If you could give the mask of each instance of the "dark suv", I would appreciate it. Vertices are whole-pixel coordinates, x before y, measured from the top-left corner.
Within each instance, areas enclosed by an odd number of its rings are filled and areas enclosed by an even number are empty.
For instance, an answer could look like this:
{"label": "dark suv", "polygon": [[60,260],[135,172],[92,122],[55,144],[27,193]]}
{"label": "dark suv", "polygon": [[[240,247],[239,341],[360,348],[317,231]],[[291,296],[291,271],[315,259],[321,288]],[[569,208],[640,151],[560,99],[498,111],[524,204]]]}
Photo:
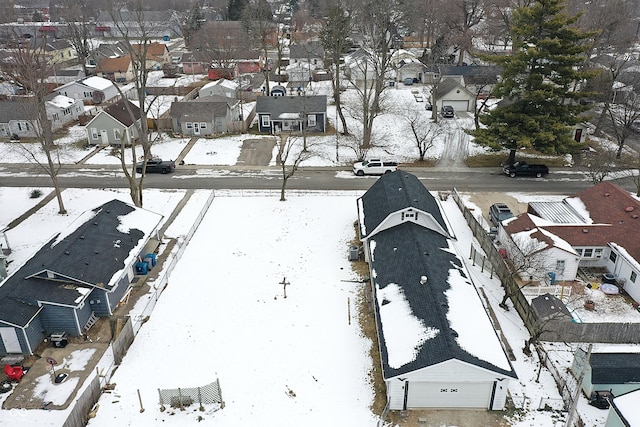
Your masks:
{"label": "dark suv", "polygon": [[441,113],[443,118],[453,118],[455,114],[454,111],[453,107],[449,105],[443,105],[441,109]]}
{"label": "dark suv", "polygon": [[511,211],[507,205],[503,203],[497,203],[490,206],[489,213],[489,217],[492,223],[497,226],[504,220],[514,217],[513,213]]}

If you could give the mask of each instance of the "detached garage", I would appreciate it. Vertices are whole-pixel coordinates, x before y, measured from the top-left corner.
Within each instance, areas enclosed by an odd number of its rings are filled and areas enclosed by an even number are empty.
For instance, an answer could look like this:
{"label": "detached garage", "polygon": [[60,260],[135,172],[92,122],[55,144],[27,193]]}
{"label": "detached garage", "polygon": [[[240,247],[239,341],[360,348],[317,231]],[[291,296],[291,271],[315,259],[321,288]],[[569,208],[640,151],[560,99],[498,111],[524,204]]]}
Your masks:
{"label": "detached garage", "polygon": [[358,200],[360,236],[370,268],[383,375],[390,410],[401,410],[427,408],[470,408],[496,410],[503,409],[506,401],[508,381],[516,376],[466,269],[452,242],[455,238],[436,200],[415,176],[401,170],[383,176]]}
{"label": "detached garage", "polygon": [[455,111],[463,111],[470,112],[474,111],[475,95],[464,87],[457,78],[445,78],[440,81],[435,89],[436,107],[439,111],[443,105],[451,105]]}

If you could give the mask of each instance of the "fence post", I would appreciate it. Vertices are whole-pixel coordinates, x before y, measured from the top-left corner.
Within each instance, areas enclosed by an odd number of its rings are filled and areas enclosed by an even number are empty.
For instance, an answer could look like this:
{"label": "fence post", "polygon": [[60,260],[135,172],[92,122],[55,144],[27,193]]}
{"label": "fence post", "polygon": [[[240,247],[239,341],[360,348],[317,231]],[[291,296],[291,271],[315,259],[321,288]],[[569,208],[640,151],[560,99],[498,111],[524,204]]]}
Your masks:
{"label": "fence post", "polygon": [[184,411],[184,409],[182,399],[181,390],[182,389],[178,388],[179,400],[180,411]]}
{"label": "fence post", "polygon": [[163,397],[160,389],[158,388],[159,397],[160,403],[160,411],[163,412],[164,412],[166,408],[165,408],[163,400]]}
{"label": "fence post", "polygon": [[204,411],[204,408],[202,403],[201,392],[201,387],[198,387],[198,393],[199,409],[200,411]]}

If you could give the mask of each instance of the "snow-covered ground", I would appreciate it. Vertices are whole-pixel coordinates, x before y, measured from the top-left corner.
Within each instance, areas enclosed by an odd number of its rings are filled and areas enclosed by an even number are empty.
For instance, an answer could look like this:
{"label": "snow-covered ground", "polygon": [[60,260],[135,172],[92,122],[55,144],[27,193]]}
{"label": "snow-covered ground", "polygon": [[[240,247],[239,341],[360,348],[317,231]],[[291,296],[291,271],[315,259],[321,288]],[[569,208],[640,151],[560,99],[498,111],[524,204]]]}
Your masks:
{"label": "snow-covered ground", "polygon": [[[357,285],[349,281],[356,277],[346,259],[348,243],[354,236],[355,200],[361,193],[309,193],[288,191],[288,202],[279,202],[275,193],[216,191],[217,197],[178,265],[150,320],[143,325],[131,349],[112,379],[117,389],[101,398],[98,413],[89,425],[187,425],[200,416],[219,426],[259,425],[300,426],[333,425],[372,426],[377,419],[369,408],[374,395],[367,376],[372,363],[367,353],[370,343],[359,333],[356,321],[348,325],[349,300],[353,317]],[[499,282],[469,264],[474,283],[486,292],[503,332],[516,356],[514,367],[519,379],[508,386],[515,402],[526,409],[522,415],[510,419],[514,427],[564,425],[563,415],[550,411],[537,411],[540,406],[558,407],[560,398],[550,373],[543,369],[538,377],[538,357],[523,355],[521,348],[528,335],[515,310],[506,312],[496,307],[503,295]],[[11,269],[25,261],[49,236],[65,227],[81,213],[113,198],[129,201],[127,191],[67,189],[63,194],[69,215],[59,216],[54,201],[7,234],[13,250]],[[376,121],[379,134],[384,134],[384,147],[371,149],[369,155],[415,161],[417,153],[402,119],[406,108],[424,108],[402,84],[388,93],[395,100]],[[156,389],[204,385],[219,377],[226,406],[223,410],[160,412]],[[200,138],[184,160],[188,163],[205,166],[235,164],[243,140],[257,135],[235,135],[212,139]],[[332,135],[317,137],[318,155],[304,163],[308,166],[331,166],[355,161],[356,155]],[[0,225],[6,225],[40,200],[29,198],[30,189],[0,187]],[[0,426],[29,425],[58,426],[66,415],[65,411],[22,411],[13,415],[0,414]],[[473,238],[452,198],[442,204],[458,238],[457,248],[465,260]],[[167,216],[185,193],[145,190],[145,208]],[[184,236],[202,205],[203,194],[197,193],[166,233],[173,238]],[[73,144],[86,137],[82,128],[73,126],[69,136],[59,141],[67,163],[77,162],[91,152]],[[176,159],[188,140],[160,135],[153,148],[154,155]],[[581,398],[578,411],[586,426],[602,426],[607,412],[592,408]],[[13,144],[0,144],[0,164],[26,161]],[[571,362],[574,346],[552,346],[560,370]],[[41,393],[61,399],[66,396],[63,389],[41,380]],[[115,164],[119,161],[104,149],[87,162],[91,164]],[[438,157],[444,150],[445,139],[437,139],[427,156]],[[74,354],[67,366],[76,369],[88,355]],[[456,130],[472,124],[470,117],[456,119]],[[328,118],[335,126],[335,107],[329,106]],[[285,276],[288,283],[286,300],[280,283]],[[519,201],[540,200],[535,196],[518,195]],[[138,389],[146,411],[139,412]],[[317,84],[315,91],[328,93],[327,87]],[[469,142],[468,152],[482,151]]]}
{"label": "snow-covered ground", "polygon": [[[356,320],[357,278],[346,259],[348,243],[354,236],[355,200],[361,193],[327,193],[289,192],[287,202],[279,202],[276,193],[218,191],[213,203],[175,270],[149,321],[143,325],[125,359],[111,380],[117,387],[100,399],[100,408],[90,425],[188,425],[200,416],[220,426],[256,425],[307,426],[334,425],[371,426],[377,419],[370,409],[373,392],[367,375],[372,365],[367,353],[371,343],[360,334]],[[497,308],[503,294],[499,282],[477,266],[467,265],[476,285],[484,289],[517,360],[512,363],[519,378],[508,386],[515,402],[528,410],[511,420],[513,427],[562,425],[563,416],[553,411],[537,411],[540,406],[560,407],[560,398],[553,379],[545,368],[537,379],[538,359],[520,352],[528,333],[514,309],[506,312]],[[10,259],[19,264],[55,232],[63,228],[81,212],[114,198],[127,199],[126,191],[69,189],[64,192],[69,216],[55,215],[55,200],[8,234],[14,250]],[[205,411],[160,411],[156,389],[201,386],[219,378],[226,407],[219,412],[208,406]],[[67,411],[22,411],[14,417],[0,416],[0,425],[59,425]],[[458,238],[456,246],[463,260],[473,238],[452,198],[442,204]],[[186,233],[197,212],[202,209],[204,192],[198,192],[167,231],[168,236],[178,238]],[[147,190],[146,208],[167,215],[184,193]],[[33,203],[26,189],[2,188],[0,196],[14,201],[5,217],[16,217]],[[582,398],[578,411],[587,426],[603,425],[606,412],[588,406]],[[64,400],[70,392],[40,378],[38,390],[50,400]],[[566,346],[553,353],[564,364],[571,364],[573,346]],[[75,370],[88,355],[76,354],[62,363]],[[139,390],[146,411],[140,413]],[[283,294],[283,277],[290,284]],[[349,306],[353,321],[348,322]]]}

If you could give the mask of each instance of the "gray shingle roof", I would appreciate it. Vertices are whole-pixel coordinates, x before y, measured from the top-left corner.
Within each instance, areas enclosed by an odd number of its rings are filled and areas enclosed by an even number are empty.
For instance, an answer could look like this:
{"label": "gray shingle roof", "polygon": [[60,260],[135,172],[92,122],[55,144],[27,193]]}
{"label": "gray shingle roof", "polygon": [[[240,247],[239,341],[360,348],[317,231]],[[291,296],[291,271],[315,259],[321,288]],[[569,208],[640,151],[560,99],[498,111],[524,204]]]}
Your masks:
{"label": "gray shingle roof", "polygon": [[[376,271],[375,284],[382,289],[389,284],[394,283],[400,287],[411,308],[413,315],[425,325],[439,331],[436,336],[429,339],[417,349],[417,354],[414,360],[399,367],[390,367],[382,322],[378,322],[378,333],[382,355],[384,378],[390,378],[453,359],[459,360],[509,376],[515,377],[513,370],[507,371],[475,356],[462,349],[456,340],[457,332],[451,328],[447,316],[449,302],[445,292],[449,290],[448,276],[450,268],[463,268],[457,256],[449,251],[447,238],[438,233],[410,222],[406,222],[375,235],[375,256],[371,267]],[[428,280],[426,284],[420,284],[421,275],[427,276]],[[380,308],[376,303],[376,312]]]}
{"label": "gray shingle roof", "polygon": [[592,384],[615,384],[640,383],[640,353],[592,353],[590,357],[590,363],[592,371],[591,378]]}
{"label": "gray shingle roof", "polygon": [[31,98],[24,97],[23,98],[8,100],[0,100],[0,123],[7,123],[12,120],[35,120],[37,115],[37,110]]}
{"label": "gray shingle roof", "polygon": [[174,118],[179,118],[188,116],[190,120],[197,121],[209,121],[216,117],[225,117],[229,107],[234,105],[240,101],[221,96],[211,96],[207,97],[198,98],[192,101],[186,102],[173,102],[171,105],[170,115]]}
{"label": "gray shingle roof", "polygon": [[431,214],[444,230],[448,229],[435,198],[431,194],[418,179],[415,175],[399,170],[395,172],[386,174],[375,182],[371,188],[360,198],[365,214],[364,222],[367,234],[360,237],[366,237],[390,214],[405,208],[412,207]]}
{"label": "gray shingle roof", "polygon": [[321,113],[326,113],[327,103],[327,99],[326,95],[315,95],[313,96],[258,96],[256,103],[256,112],[259,114],[263,113],[271,114],[272,118],[276,118],[285,113]]}
{"label": "gray shingle roof", "polygon": [[[145,237],[145,233],[131,224],[126,224],[131,228],[122,230],[121,217],[133,212],[136,208],[118,200],[113,200],[85,214],[78,220],[77,228],[67,235],[60,233],[48,241],[33,257],[7,278],[0,288],[0,320],[27,321],[33,310],[15,301],[33,305],[38,301],[44,301],[71,306],[77,306],[85,294],[77,288],[91,289],[97,287],[107,290],[111,289],[110,281],[117,273],[125,268],[125,262],[133,249],[137,247]],[[146,228],[156,226],[147,224]],[[157,221],[161,220],[158,214]]]}
{"label": "gray shingle roof", "polygon": [[[141,116],[139,107],[138,107],[130,101],[126,99],[122,99],[104,109],[104,111],[113,117],[121,123],[127,127],[129,127],[138,120]],[[127,102],[128,103],[132,113],[133,113],[135,120],[132,119],[130,114],[126,106]]]}

